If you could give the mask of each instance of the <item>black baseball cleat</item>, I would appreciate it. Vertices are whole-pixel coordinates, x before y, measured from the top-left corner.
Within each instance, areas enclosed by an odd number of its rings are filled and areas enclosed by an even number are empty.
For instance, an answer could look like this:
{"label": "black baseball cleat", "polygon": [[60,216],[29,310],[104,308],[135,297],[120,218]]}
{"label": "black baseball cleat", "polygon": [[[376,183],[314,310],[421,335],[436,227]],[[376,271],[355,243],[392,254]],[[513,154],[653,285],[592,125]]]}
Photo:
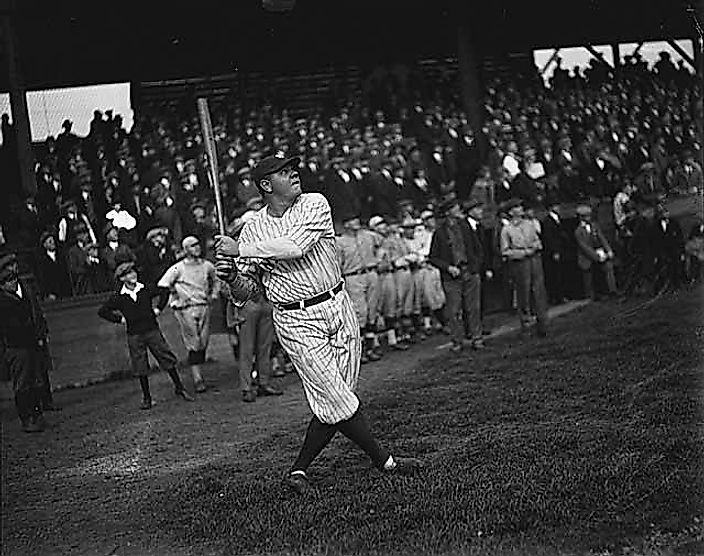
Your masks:
{"label": "black baseball cleat", "polygon": [[269,396],[278,396],[284,393],[280,390],[279,390],[267,385],[268,386],[259,386],[257,390],[257,395],[262,397]]}
{"label": "black baseball cleat", "polygon": [[305,473],[299,473],[289,473],[284,479],[284,485],[295,492],[300,495],[306,494],[308,492],[312,491],[313,488],[308,479]]}
{"label": "black baseball cleat", "polygon": [[394,457],[395,466],[390,469],[383,468],[383,472],[386,474],[395,475],[412,475],[420,471],[425,467],[422,461],[416,458],[406,457]]}
{"label": "black baseball cleat", "polygon": [[150,410],[154,405],[153,401],[149,398],[143,398],[140,404],[139,408],[142,410]]}
{"label": "black baseball cleat", "polygon": [[188,402],[192,402],[194,401],[194,397],[189,394],[185,389],[175,390],[176,397],[177,396]]}

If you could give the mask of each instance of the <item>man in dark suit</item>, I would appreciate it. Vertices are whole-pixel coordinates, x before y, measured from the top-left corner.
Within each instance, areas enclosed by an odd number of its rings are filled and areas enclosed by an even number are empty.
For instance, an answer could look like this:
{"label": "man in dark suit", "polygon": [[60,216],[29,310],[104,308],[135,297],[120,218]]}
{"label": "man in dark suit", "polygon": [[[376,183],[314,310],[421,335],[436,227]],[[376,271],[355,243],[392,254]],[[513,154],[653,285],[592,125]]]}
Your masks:
{"label": "man in dark suit", "polygon": [[613,265],[614,253],[601,229],[591,218],[592,210],[590,206],[580,205],[576,209],[580,222],[575,231],[575,237],[578,248],[578,266],[582,272],[585,295],[593,299],[597,298],[593,283],[593,271],[602,271],[606,281],[609,296],[617,296],[617,291]]}
{"label": "man in dark suit", "polygon": [[446,316],[450,331],[452,342],[451,351],[456,352],[462,351],[465,332],[462,318],[463,310],[468,317],[468,329],[471,345],[476,348],[482,347],[481,312],[481,290],[482,248],[478,235],[473,233],[461,209],[456,197],[452,196],[443,202],[441,210],[445,216],[433,236],[428,261],[440,269],[442,282],[446,297]]}
{"label": "man in dark suit", "polygon": [[136,232],[138,244],[143,240],[147,231],[152,228],[153,220],[153,211],[148,198],[143,193],[140,185],[137,181],[130,188],[129,192],[120,197],[122,201],[122,207],[137,220]]}
{"label": "man in dark suit", "polygon": [[656,225],[653,230],[653,247],[656,259],[656,291],[666,287],[678,288],[681,284],[683,275],[685,255],[684,246],[684,236],[681,226],[677,220],[671,217],[667,207],[661,204],[657,208],[658,217]]}
{"label": "man in dark suit", "polygon": [[40,249],[37,258],[37,279],[39,286],[41,295],[45,298],[51,300],[68,297],[71,295],[71,281],[68,266],[64,254],[58,250],[55,237],[50,232],[44,232],[40,239]]}
{"label": "man in dark suit", "polygon": [[560,215],[560,206],[555,197],[550,197],[547,203],[547,214],[542,222],[541,229],[541,238],[543,245],[542,260],[544,271],[546,289],[549,303],[554,305],[566,302],[566,282],[568,274],[566,264],[570,241],[569,233]]}
{"label": "man in dark suit", "polygon": [[[484,204],[477,198],[469,200],[463,204],[464,212],[467,216],[466,220],[470,227],[470,231],[473,242],[473,251],[481,256],[480,283],[480,322],[482,334],[487,333],[487,329],[484,327],[483,320],[486,304],[486,282],[493,277],[492,261],[494,255],[492,231],[486,229],[482,223],[484,215]],[[482,349],[484,345],[483,340],[474,338],[471,330],[466,326],[466,334],[476,349]],[[465,326],[471,323],[470,315],[465,315]]]}
{"label": "man in dark suit", "polygon": [[11,380],[15,401],[16,409],[24,431],[28,433],[43,432],[45,424],[42,414],[45,409],[53,409],[48,373],[51,360],[48,348],[48,327],[36,293],[33,287],[18,276],[18,266],[15,254],[5,251],[0,254],[0,347],[0,369],[3,379]]}

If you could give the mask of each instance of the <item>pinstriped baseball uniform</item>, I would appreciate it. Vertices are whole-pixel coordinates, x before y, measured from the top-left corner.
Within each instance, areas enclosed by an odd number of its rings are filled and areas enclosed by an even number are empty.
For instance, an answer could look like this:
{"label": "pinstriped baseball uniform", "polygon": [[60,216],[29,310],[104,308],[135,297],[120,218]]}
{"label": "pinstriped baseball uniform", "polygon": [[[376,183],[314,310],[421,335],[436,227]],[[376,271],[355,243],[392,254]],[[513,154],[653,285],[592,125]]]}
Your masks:
{"label": "pinstriped baseball uniform", "polygon": [[325,197],[318,193],[305,193],[300,195],[281,217],[271,216],[266,206],[246,223],[240,235],[240,257],[237,262],[238,272],[227,287],[231,299],[239,306],[263,286],[267,298],[274,304],[274,325],[281,344],[288,354],[301,378],[304,390],[312,411],[323,423],[334,424],[352,417],[359,407],[359,401],[354,392],[357,384],[361,351],[359,328],[351,301],[344,288],[330,299],[306,308],[284,309],[280,305],[306,300],[334,288],[341,282],[341,272],[336,258],[335,237],[330,207]]}

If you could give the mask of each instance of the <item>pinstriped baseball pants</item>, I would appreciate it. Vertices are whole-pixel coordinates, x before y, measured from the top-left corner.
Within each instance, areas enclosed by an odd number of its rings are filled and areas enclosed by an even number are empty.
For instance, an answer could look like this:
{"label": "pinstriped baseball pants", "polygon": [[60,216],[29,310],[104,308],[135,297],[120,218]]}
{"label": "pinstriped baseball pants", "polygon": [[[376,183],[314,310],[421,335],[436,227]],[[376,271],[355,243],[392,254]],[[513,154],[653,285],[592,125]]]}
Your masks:
{"label": "pinstriped baseball pants", "polygon": [[283,310],[274,308],[274,326],[280,342],[290,358],[300,377],[307,400],[314,415],[323,423],[334,424],[352,417],[359,407],[359,401],[355,393],[358,379],[361,351],[359,324],[350,297],[344,288],[331,299],[305,309]]}

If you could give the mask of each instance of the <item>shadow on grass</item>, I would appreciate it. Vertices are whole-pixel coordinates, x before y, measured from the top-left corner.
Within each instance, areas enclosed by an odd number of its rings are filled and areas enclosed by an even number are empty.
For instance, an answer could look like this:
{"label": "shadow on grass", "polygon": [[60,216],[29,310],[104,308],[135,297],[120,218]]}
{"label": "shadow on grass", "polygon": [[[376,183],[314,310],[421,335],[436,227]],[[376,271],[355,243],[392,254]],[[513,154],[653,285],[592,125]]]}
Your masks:
{"label": "shadow on grass", "polygon": [[236,466],[208,464],[189,474],[178,474],[157,504],[165,510],[154,517],[188,544],[225,553],[368,554],[534,554],[641,550],[651,554],[660,545],[690,546],[682,554],[703,549],[701,528],[695,527],[704,497],[702,454],[701,365],[699,290],[665,298],[641,311],[619,319],[618,306],[595,305],[554,322],[554,335],[543,341],[506,338],[496,342],[489,351],[470,357],[441,355],[397,374],[392,386],[368,396],[364,406],[382,440],[396,453],[420,455],[429,463],[427,472],[413,478],[388,478],[371,469],[359,453],[337,440],[310,472],[318,493],[302,500],[281,489],[279,468],[254,468],[250,453]]}

